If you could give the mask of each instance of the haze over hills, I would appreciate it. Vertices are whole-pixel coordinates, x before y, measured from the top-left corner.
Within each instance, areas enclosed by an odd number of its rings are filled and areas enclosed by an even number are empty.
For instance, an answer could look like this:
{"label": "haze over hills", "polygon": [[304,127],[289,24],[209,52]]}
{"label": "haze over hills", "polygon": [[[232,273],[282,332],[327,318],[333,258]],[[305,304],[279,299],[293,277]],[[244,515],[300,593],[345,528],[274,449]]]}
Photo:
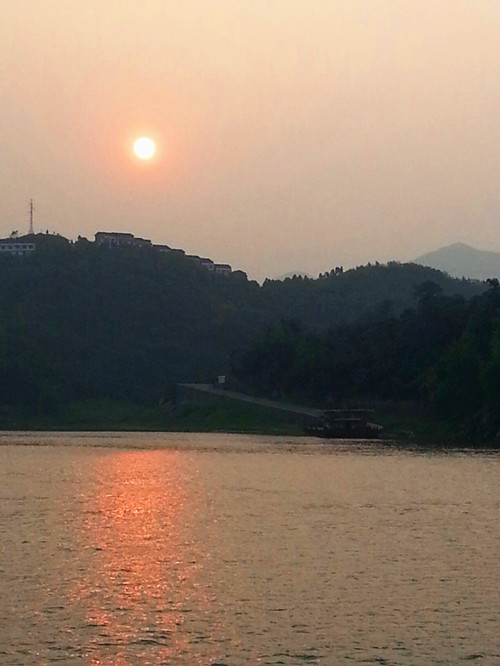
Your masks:
{"label": "haze over hills", "polygon": [[[453,278],[431,267],[394,262],[362,266],[344,271],[340,266],[313,279],[296,276],[286,280],[249,281],[243,271],[210,272],[197,257],[144,243],[113,246],[80,238],[76,243],[57,235],[35,234],[1,243],[0,266],[0,426],[14,425],[26,418],[57,418],[62,408],[83,424],[89,409],[105,416],[111,403],[151,407],[164,404],[172,408],[178,382],[210,382],[222,373],[246,390],[265,397],[282,396],[299,404],[339,404],[362,400],[420,400],[454,421],[484,408],[499,415],[498,398],[500,290],[496,284]],[[497,433],[500,422],[487,418],[489,437]]]}
{"label": "haze over hills", "polygon": [[378,265],[328,273],[317,279],[295,278],[283,281],[266,281],[261,287],[237,271],[222,275],[208,272],[195,258],[147,245],[112,247],[82,239],[72,243],[60,236],[37,234],[30,237],[37,249],[25,256],[3,253],[0,263],[0,407],[15,403],[40,409],[72,399],[123,399],[156,402],[178,381],[207,381],[225,371],[232,353],[256,340],[268,328],[292,319],[304,328],[319,331],[351,322],[372,312],[397,314],[416,304],[415,287],[432,281],[446,295],[471,298],[481,293],[486,286],[449,278],[435,269],[409,264]]}
{"label": "haze over hills", "polygon": [[451,277],[455,277],[459,278],[463,277],[482,280],[492,277],[496,277],[500,276],[500,252],[487,251],[477,249],[460,242],[444,247],[418,257],[413,262],[447,272]]}

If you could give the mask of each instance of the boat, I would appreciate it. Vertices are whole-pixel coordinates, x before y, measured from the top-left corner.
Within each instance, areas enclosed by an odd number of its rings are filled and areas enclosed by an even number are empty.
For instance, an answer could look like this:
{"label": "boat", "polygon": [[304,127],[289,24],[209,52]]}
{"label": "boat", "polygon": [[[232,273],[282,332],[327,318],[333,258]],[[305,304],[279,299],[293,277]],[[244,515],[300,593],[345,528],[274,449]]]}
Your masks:
{"label": "boat", "polygon": [[368,420],[373,410],[351,409],[331,409],[319,412],[317,416],[311,418],[306,424],[304,428],[305,433],[313,436],[325,438],[374,439],[378,438],[383,428],[379,425]]}

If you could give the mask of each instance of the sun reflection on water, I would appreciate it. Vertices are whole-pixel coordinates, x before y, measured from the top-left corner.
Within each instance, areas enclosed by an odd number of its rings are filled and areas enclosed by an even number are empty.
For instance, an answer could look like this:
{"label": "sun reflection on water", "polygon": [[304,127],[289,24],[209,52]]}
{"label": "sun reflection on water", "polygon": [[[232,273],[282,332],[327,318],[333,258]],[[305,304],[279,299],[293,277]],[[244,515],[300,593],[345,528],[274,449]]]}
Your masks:
{"label": "sun reflection on water", "polygon": [[193,471],[186,469],[186,458],[181,458],[176,451],[127,451],[101,457],[93,506],[85,505],[80,537],[87,553],[88,565],[82,573],[81,584],[72,602],[84,607],[91,648],[92,664],[127,664],[137,659],[167,662],[187,649],[188,636],[181,629],[189,612],[206,608],[209,600],[204,598],[204,588],[196,583],[197,576],[206,556],[198,541],[193,542],[184,527],[194,518],[186,493],[186,474],[189,478],[190,494],[195,488]]}

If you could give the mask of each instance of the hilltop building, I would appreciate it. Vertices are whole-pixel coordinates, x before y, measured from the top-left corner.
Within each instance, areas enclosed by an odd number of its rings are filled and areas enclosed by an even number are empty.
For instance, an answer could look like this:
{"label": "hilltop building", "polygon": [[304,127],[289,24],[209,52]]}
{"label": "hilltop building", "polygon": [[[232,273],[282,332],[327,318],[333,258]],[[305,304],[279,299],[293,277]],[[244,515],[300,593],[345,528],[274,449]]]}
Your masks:
{"label": "hilltop building", "polygon": [[23,242],[17,239],[2,239],[0,242],[0,256],[22,256],[31,254],[35,249],[35,243],[31,242]]}
{"label": "hilltop building", "polygon": [[135,237],[132,233],[120,232],[97,232],[95,235],[95,241],[98,246],[105,245],[109,247],[140,247],[151,246],[152,244],[150,240]]}
{"label": "hilltop building", "polygon": [[201,265],[209,271],[209,272],[214,273],[215,268],[215,264],[214,263],[211,259],[207,258],[202,258],[200,261]]}
{"label": "hilltop building", "polygon": [[214,271],[216,275],[229,275],[232,271],[232,267],[228,264],[215,264],[214,267]]}
{"label": "hilltop building", "polygon": [[[210,274],[226,276],[233,272],[230,265],[214,263],[212,259],[195,255],[185,255],[184,250],[172,248],[164,244],[152,244],[151,240],[137,237],[128,232],[110,232],[100,231],[95,234],[95,245],[113,249],[136,248],[152,248],[161,253],[172,253],[185,256],[198,265],[204,267]],[[32,253],[36,250],[35,235],[31,233],[18,239],[16,231],[8,238],[0,239],[0,256],[24,256]],[[241,271],[236,271],[235,274],[246,277],[246,274]]]}
{"label": "hilltop building", "polygon": [[[137,238],[131,233],[125,232],[104,232],[100,231],[95,234],[95,243],[100,246],[105,246],[111,248],[142,247],[151,247],[161,252],[172,252],[181,254],[185,254],[184,250],[171,248],[167,245],[158,244],[160,245],[153,244],[149,239]],[[186,255],[186,257],[203,267],[211,273],[217,275],[228,275],[232,273],[232,267],[228,264],[216,264],[209,258],[202,258],[197,255]]]}

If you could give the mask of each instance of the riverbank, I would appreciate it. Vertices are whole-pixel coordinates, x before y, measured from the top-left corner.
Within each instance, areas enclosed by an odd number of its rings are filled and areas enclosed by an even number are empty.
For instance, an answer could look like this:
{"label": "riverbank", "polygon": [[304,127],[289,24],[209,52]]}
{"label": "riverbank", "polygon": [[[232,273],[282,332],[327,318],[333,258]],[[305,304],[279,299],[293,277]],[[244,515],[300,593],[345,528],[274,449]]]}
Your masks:
{"label": "riverbank", "polygon": [[[252,404],[227,404],[186,406],[176,409],[170,404],[158,406],[142,405],[121,401],[83,401],[64,405],[47,413],[37,414],[11,410],[0,414],[0,430],[27,431],[55,431],[180,432],[214,432],[300,436],[304,434],[301,423],[292,421],[283,413],[263,410]],[[393,403],[377,407],[374,420],[385,428],[380,441],[389,441],[393,444],[422,446],[431,448],[456,447],[499,448],[499,442],[472,442],[459,429],[448,423],[440,421],[410,405]]]}
{"label": "riverbank", "polygon": [[11,410],[0,415],[0,430],[67,431],[125,431],[136,432],[140,431],[219,432],[296,435],[303,434],[300,424],[290,422],[284,414],[266,412],[252,405],[211,405],[185,406],[179,409],[174,409],[173,405],[140,405],[123,401],[105,401],[74,402],[55,409],[48,413],[37,414]]}

